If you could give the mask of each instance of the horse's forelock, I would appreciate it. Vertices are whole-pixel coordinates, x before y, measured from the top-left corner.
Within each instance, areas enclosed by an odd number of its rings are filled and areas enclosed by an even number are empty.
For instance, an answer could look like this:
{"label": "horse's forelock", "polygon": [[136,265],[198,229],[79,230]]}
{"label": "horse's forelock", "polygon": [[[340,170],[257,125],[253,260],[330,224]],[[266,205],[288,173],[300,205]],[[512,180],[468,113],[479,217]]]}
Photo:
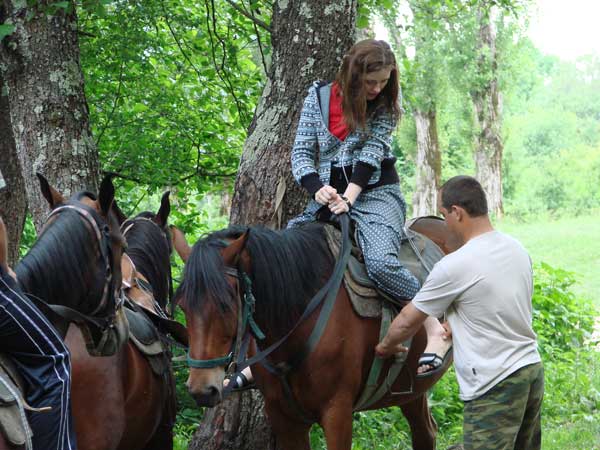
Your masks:
{"label": "horse's forelock", "polygon": [[212,306],[222,313],[232,310],[236,302],[235,293],[225,274],[225,269],[221,255],[221,251],[226,245],[222,239],[222,234],[213,233],[195,244],[185,266],[183,280],[175,295],[176,301],[197,313],[206,315]]}

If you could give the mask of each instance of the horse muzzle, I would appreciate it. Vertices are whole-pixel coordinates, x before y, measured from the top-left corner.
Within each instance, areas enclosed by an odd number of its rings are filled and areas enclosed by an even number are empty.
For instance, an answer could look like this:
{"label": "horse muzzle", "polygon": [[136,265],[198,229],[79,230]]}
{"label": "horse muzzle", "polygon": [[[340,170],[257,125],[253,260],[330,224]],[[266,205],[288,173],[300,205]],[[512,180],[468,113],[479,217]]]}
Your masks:
{"label": "horse muzzle", "polygon": [[220,403],[222,399],[222,391],[215,386],[209,386],[200,392],[193,392],[190,390],[191,395],[198,406],[207,407],[213,407]]}

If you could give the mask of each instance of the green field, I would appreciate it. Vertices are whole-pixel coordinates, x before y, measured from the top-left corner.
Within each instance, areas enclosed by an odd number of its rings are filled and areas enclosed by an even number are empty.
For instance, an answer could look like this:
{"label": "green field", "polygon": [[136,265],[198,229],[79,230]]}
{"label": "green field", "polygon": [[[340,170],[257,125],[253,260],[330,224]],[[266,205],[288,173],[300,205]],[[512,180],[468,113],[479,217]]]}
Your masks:
{"label": "green field", "polygon": [[507,220],[495,224],[498,229],[511,235],[520,240],[529,252],[534,262],[545,262],[554,267],[565,269],[576,273],[577,282],[573,287],[573,291],[577,296],[592,299],[596,305],[600,306],[600,211],[592,215],[533,223],[517,223]]}

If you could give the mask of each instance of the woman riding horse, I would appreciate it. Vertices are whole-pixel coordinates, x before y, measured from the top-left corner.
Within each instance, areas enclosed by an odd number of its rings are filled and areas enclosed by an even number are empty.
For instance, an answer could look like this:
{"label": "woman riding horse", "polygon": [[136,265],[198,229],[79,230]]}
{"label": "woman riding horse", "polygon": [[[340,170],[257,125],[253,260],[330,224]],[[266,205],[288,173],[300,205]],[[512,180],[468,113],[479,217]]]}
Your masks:
{"label": "woman riding horse", "polygon": [[[357,240],[363,253],[367,272],[377,287],[395,299],[404,300],[413,298],[420,286],[416,277],[401,264],[398,257],[402,240],[407,206],[400,190],[399,180],[391,147],[391,135],[400,117],[399,94],[399,73],[394,55],[387,42],[369,39],[356,43],[343,58],[342,65],[333,83],[314,82],[305,99],[291,156],[292,170],[295,179],[312,197],[304,212],[289,223],[287,227],[294,227],[329,216],[348,213],[355,224]],[[427,347],[417,370],[420,377],[427,376],[428,371],[441,367],[450,356],[451,344],[437,318],[429,317],[424,324],[428,339]],[[252,377],[248,368],[234,383],[235,388],[251,383]]]}

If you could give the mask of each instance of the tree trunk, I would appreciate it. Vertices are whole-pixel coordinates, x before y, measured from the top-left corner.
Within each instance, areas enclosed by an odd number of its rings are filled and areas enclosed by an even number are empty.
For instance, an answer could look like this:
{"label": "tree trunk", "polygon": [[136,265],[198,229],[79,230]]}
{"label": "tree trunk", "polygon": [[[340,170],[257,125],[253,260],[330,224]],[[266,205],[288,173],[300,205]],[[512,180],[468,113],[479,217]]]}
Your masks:
{"label": "tree trunk", "polygon": [[417,140],[416,177],[416,185],[413,197],[413,216],[435,215],[437,210],[437,193],[440,186],[441,162],[441,154],[438,140],[436,114],[435,109],[430,109],[426,112],[415,108],[414,115],[416,128]]}
{"label": "tree trunk", "polygon": [[290,156],[302,104],[311,83],[316,80],[333,80],[344,53],[352,45],[355,33],[356,0],[288,1],[280,0],[274,4],[272,24],[272,66],[245,143],[236,181],[231,218],[232,223],[261,224],[279,228],[302,210],[308,199],[307,194],[296,185],[291,173]]}
{"label": "tree trunk", "polygon": [[264,412],[262,396],[258,391],[244,391],[241,395],[235,394],[231,396],[220,406],[206,410],[203,420],[190,445],[188,450],[240,450],[244,449],[261,450],[273,450],[277,448],[266,417]]}
{"label": "tree trunk", "polygon": [[80,64],[75,7],[70,1],[65,9],[57,6],[63,3],[40,1],[28,7],[28,3],[14,0],[3,0],[4,15],[15,27],[15,31],[0,43],[0,65],[8,91],[12,127],[17,152],[22,168],[29,208],[38,232],[49,209],[40,193],[35,172],[42,172],[53,185],[66,195],[82,190],[97,191],[99,172],[98,157],[89,127],[87,107]]}
{"label": "tree trunk", "polygon": [[[236,181],[231,216],[231,223],[260,224],[280,228],[303,209],[309,197],[296,185],[291,173],[290,156],[302,104],[311,83],[317,79],[332,80],[340,64],[343,54],[353,44],[357,4],[356,0],[312,0],[294,1],[280,0],[274,3],[271,36],[273,59],[267,81],[253,119],[244,148]],[[274,450],[276,445],[263,412],[263,400],[260,394],[246,391],[241,395],[242,400],[238,401],[235,396],[208,412],[193,439],[190,450]]]}
{"label": "tree trunk", "polygon": [[27,201],[25,187],[20,165],[16,151],[10,120],[10,114],[8,100],[2,77],[0,75],[0,170],[6,184],[5,189],[0,190],[0,214],[6,225],[8,237],[8,259],[9,265],[14,266],[19,258],[19,244],[24,225],[27,208]]}
{"label": "tree trunk", "polygon": [[481,183],[487,195],[489,211],[499,218],[503,215],[502,194],[502,163],[503,145],[501,135],[502,98],[498,87],[497,68],[497,58],[495,41],[496,37],[489,10],[479,9],[478,14],[479,25],[478,46],[480,53],[478,64],[479,73],[485,81],[471,92],[475,115],[475,149],[476,177]]}

